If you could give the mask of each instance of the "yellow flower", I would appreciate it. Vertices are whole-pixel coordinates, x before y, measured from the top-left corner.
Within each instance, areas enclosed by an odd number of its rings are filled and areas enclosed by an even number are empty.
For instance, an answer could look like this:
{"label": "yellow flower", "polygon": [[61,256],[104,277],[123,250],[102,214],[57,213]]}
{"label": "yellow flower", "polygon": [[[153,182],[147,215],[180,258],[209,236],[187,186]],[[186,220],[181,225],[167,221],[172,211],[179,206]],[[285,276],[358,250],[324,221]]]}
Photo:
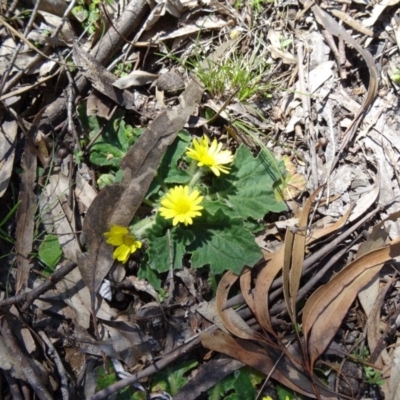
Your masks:
{"label": "yellow flower", "polygon": [[104,233],[104,235],[107,239],[107,243],[117,247],[114,251],[113,258],[124,263],[126,263],[130,256],[132,254],[138,249],[142,248],[142,242],[135,239],[134,235],[130,232],[128,228],[123,226],[113,225],[109,232]]}
{"label": "yellow flower", "polygon": [[179,223],[184,223],[185,225],[192,224],[193,220],[191,219],[202,214],[198,211],[204,208],[198,204],[204,199],[196,189],[189,193],[189,186],[175,186],[165,195],[161,201],[160,214],[162,216],[166,219],[173,219],[173,226],[175,226]]}
{"label": "yellow flower", "polygon": [[229,167],[224,166],[224,164],[230,164],[233,160],[233,156],[230,150],[221,150],[222,146],[222,143],[218,143],[215,138],[209,147],[209,138],[205,135],[200,139],[194,139],[193,142],[194,148],[188,148],[187,156],[197,161],[199,167],[209,167],[216,176],[220,176],[220,172],[225,173],[229,173]]}

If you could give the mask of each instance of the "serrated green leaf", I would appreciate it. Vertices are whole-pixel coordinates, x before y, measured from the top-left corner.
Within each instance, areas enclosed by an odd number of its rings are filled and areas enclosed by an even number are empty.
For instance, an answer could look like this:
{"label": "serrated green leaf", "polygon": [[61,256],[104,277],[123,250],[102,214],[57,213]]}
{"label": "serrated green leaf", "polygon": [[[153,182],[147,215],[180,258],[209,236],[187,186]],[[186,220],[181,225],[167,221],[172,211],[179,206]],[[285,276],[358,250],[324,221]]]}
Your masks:
{"label": "serrated green leaf", "polygon": [[185,361],[175,365],[166,368],[158,373],[152,383],[151,388],[152,391],[165,391],[173,396],[187,383],[187,378],[183,376],[198,365],[198,361]]}
{"label": "serrated green leaf", "polygon": [[60,244],[56,235],[50,235],[46,235],[43,241],[39,247],[38,255],[42,262],[52,269],[54,269],[57,265],[60,260],[63,253]]}
{"label": "serrated green leaf", "polygon": [[100,166],[109,166],[118,167],[122,159],[125,155],[127,153],[111,144],[105,143],[97,143],[91,148],[90,161],[93,163]]}
{"label": "serrated green leaf", "polygon": [[[194,236],[190,229],[178,226],[176,227],[171,227],[169,222],[158,215],[156,219],[156,224],[146,232],[149,240],[148,257],[149,255],[149,265],[155,270],[159,272],[165,272],[169,270],[171,263],[174,268],[181,269],[183,256],[186,253],[185,246],[194,240]],[[170,229],[170,235],[168,235],[168,229]]]}
{"label": "serrated green leaf", "polygon": [[191,137],[186,131],[181,131],[171,146],[169,146],[160,164],[157,175],[157,179],[164,183],[176,183],[180,184],[189,182],[191,177],[186,171],[179,167],[179,161],[185,153],[191,139]]}
{"label": "serrated green leaf", "polygon": [[275,174],[272,166],[268,167],[265,159],[261,160],[260,156],[254,158],[250,150],[245,146],[240,146],[236,154],[230,175],[222,176],[215,180],[215,193],[220,197],[226,197],[230,205],[245,219],[250,217],[257,219],[262,218],[268,211],[279,212],[286,210],[286,205],[282,202],[278,202],[275,198],[273,187]]}
{"label": "serrated green leaf", "polygon": [[278,384],[276,386],[277,396],[278,394],[278,400],[293,400],[298,398],[302,398],[303,397],[299,395],[290,390],[285,387]]}
{"label": "serrated green leaf", "polygon": [[238,218],[231,218],[219,210],[213,215],[204,212],[202,217],[196,220],[193,225],[192,232],[195,236],[195,240],[187,246],[187,251],[192,254],[191,263],[194,268],[199,268],[209,263],[212,273],[218,274],[228,269],[235,273],[239,274],[245,265],[252,266],[261,259],[262,254],[252,234],[244,228],[242,219]]}
{"label": "serrated green leaf", "polygon": [[[210,400],[234,399],[255,399],[257,396],[257,392],[253,383],[253,380],[259,382],[260,381],[255,375],[251,368],[244,367],[228,375],[211,389],[208,392]],[[227,394],[234,389],[235,393]]]}
{"label": "serrated green leaf", "polygon": [[240,217],[240,214],[234,209],[225,203],[223,199],[218,199],[220,200],[212,200],[214,201],[206,200],[201,203],[201,204],[204,208],[209,214],[214,215],[219,210],[220,210],[226,215],[233,218],[234,217]]}
{"label": "serrated green leaf", "polygon": [[241,399],[245,395],[250,399],[255,399],[257,396],[257,392],[253,386],[248,372],[243,370],[238,370],[234,372],[235,379],[234,383],[234,387],[236,392],[239,396]]}

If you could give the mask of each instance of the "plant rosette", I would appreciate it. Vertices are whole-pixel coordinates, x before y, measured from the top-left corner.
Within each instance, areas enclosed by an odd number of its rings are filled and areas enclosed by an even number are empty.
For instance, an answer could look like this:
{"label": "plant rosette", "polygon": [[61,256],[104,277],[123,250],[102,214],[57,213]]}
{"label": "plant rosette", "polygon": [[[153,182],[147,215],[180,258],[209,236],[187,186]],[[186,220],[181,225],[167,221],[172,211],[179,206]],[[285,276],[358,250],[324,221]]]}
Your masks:
{"label": "plant rosette", "polygon": [[[165,272],[172,268],[182,268],[185,256],[190,256],[191,267],[198,268],[209,265],[212,273],[219,274],[228,269],[238,274],[244,266],[254,266],[262,257],[261,251],[255,240],[255,233],[264,227],[260,221],[268,212],[281,212],[287,209],[285,204],[275,198],[273,185],[285,171],[282,161],[268,164],[265,157],[254,157],[246,146],[240,146],[234,155],[228,150],[222,150],[222,144],[205,136],[191,140],[190,134],[181,131],[176,140],[168,149],[161,163],[156,176],[145,199],[146,204],[152,204],[154,212],[151,216],[129,227],[134,240],[146,242],[145,256],[141,265],[140,277],[149,279],[149,275]],[[121,256],[124,260],[128,251],[125,247]],[[275,171],[277,164],[281,171]]]}

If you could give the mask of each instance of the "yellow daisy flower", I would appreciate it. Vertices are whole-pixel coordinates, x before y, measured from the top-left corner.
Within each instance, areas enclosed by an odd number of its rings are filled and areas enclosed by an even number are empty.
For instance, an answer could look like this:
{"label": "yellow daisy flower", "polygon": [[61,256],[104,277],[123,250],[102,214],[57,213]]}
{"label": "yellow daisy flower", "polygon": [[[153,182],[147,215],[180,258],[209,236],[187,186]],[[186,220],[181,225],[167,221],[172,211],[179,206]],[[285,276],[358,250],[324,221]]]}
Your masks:
{"label": "yellow daisy flower", "polygon": [[205,135],[200,139],[194,139],[193,144],[194,148],[188,148],[187,152],[187,156],[197,161],[199,167],[209,167],[216,176],[220,176],[220,173],[229,173],[229,168],[223,164],[230,164],[233,160],[233,156],[230,150],[222,150],[222,143],[218,143],[216,139],[214,139],[210,147],[209,138]]}
{"label": "yellow daisy flower", "polygon": [[175,226],[179,223],[184,223],[185,225],[192,224],[194,220],[191,219],[202,214],[198,211],[203,209],[203,207],[199,205],[203,199],[199,191],[195,189],[189,194],[189,186],[175,186],[165,195],[161,201],[160,214],[162,216],[166,219],[173,219],[173,226]]}
{"label": "yellow daisy flower", "polygon": [[116,247],[113,254],[113,258],[123,263],[126,263],[130,256],[132,254],[142,247],[142,242],[138,241],[130,231],[127,227],[112,225],[109,232],[104,233],[104,235],[107,239],[106,242]]}

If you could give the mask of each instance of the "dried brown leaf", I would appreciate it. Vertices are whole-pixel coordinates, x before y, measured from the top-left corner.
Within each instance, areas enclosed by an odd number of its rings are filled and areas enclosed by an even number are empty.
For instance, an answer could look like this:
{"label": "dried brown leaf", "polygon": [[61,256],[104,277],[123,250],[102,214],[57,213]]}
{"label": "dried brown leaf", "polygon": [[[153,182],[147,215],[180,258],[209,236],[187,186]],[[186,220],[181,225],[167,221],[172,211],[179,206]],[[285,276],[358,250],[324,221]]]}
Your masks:
{"label": "dried brown leaf", "polygon": [[298,223],[298,230],[294,231],[287,229],[285,239],[283,266],[282,276],[283,282],[283,291],[289,315],[291,318],[294,324],[296,324],[296,310],[297,296],[303,269],[305,250],[305,246],[307,238],[307,231],[308,219],[311,208],[314,201],[321,191],[323,187],[320,187],[308,198],[301,212]]}
{"label": "dried brown leaf", "polygon": [[271,322],[269,310],[270,309],[268,296],[271,285],[282,268],[283,265],[284,249],[283,247],[275,253],[274,253],[270,261],[265,263],[264,267],[258,275],[256,285],[254,291],[254,295],[255,315],[261,327],[273,336],[277,336]]}
{"label": "dried brown leaf", "polygon": [[347,13],[344,12],[340,10],[333,9],[332,8],[331,13],[338,18],[355,30],[356,30],[361,33],[368,36],[373,37],[373,31],[353,18]]}
{"label": "dried brown leaf", "polygon": [[384,262],[400,255],[400,240],[391,243],[386,247],[372,251],[355,260],[333,278],[330,282],[316,290],[312,295],[307,302],[303,312],[303,331],[307,341],[308,350],[310,358],[310,367],[311,369],[316,359],[320,356],[334,336],[349,308],[360,290],[368,284],[379,271],[382,267]]}
{"label": "dried brown leaf", "polygon": [[236,311],[231,308],[226,308],[226,304],[231,287],[235,284],[239,277],[229,270],[223,276],[218,285],[216,297],[216,305],[218,313],[226,329],[232,334],[243,339],[253,340],[258,336],[236,312]]}
{"label": "dried brown leaf", "polygon": [[36,155],[32,149],[30,143],[26,142],[25,150],[22,157],[21,164],[24,171],[21,175],[21,182],[19,196],[20,205],[17,211],[16,219],[17,223],[16,232],[16,242],[15,246],[17,255],[17,264],[18,268],[17,273],[16,294],[27,284],[31,264],[29,256],[32,251],[32,247],[34,228],[34,218],[36,207],[36,196],[33,190],[35,185],[37,165],[37,160]]}
{"label": "dried brown leaf", "polygon": [[[203,347],[226,354],[242,362],[267,375],[271,374],[274,379],[294,391],[310,397],[315,398],[312,385],[308,377],[302,371],[302,369],[298,369],[284,356],[280,359],[281,354],[276,350],[268,348],[267,349],[252,341],[240,339],[235,339],[229,335],[221,331],[217,331],[212,333],[202,332],[199,334]],[[320,391],[324,391],[322,387]],[[323,396],[320,398],[328,398]]]}

